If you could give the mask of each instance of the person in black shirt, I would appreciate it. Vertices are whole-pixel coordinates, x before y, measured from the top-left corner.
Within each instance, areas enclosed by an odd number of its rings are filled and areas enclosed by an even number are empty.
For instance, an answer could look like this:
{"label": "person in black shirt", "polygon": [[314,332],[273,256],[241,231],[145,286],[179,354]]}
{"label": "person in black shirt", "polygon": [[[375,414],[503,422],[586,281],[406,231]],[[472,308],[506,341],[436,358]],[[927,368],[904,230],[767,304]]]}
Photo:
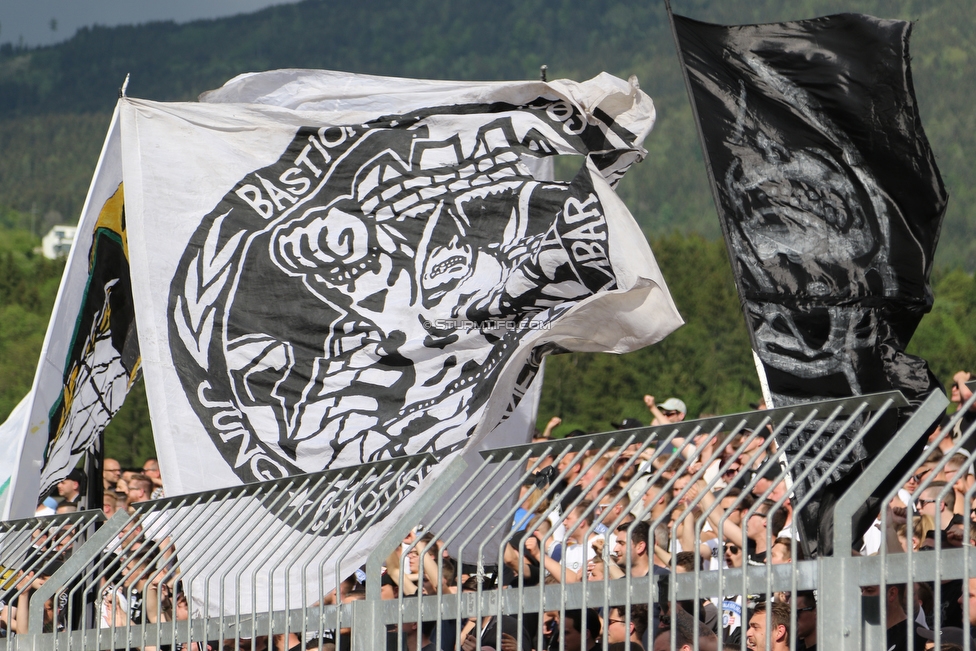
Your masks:
{"label": "person in black shirt", "polygon": [[815,651],[817,642],[817,606],[813,591],[799,591],[796,597],[796,639],[803,644],[801,648],[807,651]]}
{"label": "person in black shirt", "polygon": [[[894,584],[886,586],[885,598],[886,618],[886,640],[885,645],[888,651],[908,651],[908,635],[915,637],[913,649],[925,649],[925,641],[916,633],[914,624],[908,618],[905,608],[905,598],[906,588],[904,584]],[[880,586],[865,586],[861,588],[862,597],[881,598]],[[880,603],[876,608],[880,613]]]}

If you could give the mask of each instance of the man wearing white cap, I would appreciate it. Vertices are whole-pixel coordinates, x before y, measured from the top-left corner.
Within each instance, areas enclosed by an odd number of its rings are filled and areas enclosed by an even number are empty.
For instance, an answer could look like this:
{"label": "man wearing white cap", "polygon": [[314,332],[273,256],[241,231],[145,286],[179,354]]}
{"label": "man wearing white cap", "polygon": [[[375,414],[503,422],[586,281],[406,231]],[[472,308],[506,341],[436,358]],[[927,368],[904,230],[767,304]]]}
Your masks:
{"label": "man wearing white cap", "polygon": [[655,402],[654,396],[649,395],[645,395],[644,400],[648,408],[654,417],[651,423],[651,426],[663,425],[671,423],[676,423],[684,420],[687,410],[685,403],[680,399],[673,397],[668,399],[658,407]]}

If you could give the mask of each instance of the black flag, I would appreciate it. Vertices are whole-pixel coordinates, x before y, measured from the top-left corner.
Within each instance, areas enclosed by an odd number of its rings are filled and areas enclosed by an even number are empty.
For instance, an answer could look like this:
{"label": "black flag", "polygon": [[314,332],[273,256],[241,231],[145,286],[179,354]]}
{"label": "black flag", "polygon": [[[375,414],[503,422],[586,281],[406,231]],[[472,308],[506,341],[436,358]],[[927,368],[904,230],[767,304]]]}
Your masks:
{"label": "black flag", "polygon": [[[929,279],[947,196],[921,123],[911,80],[908,49],[910,23],[846,14],[790,23],[738,26],[712,25],[674,16],[675,30],[696,112],[732,266],[751,336],[774,406],[899,389],[915,405],[939,384],[923,360],[907,355],[904,351],[922,316],[933,303]],[[855,477],[862,463],[883,446],[898,423],[886,423],[869,434],[860,450],[829,479],[828,491],[814,498],[798,519],[808,550],[815,550],[819,531],[822,553],[829,511],[836,496]],[[830,452],[810,478],[815,481],[835,458]],[[798,498],[810,491],[808,483],[794,487]]]}

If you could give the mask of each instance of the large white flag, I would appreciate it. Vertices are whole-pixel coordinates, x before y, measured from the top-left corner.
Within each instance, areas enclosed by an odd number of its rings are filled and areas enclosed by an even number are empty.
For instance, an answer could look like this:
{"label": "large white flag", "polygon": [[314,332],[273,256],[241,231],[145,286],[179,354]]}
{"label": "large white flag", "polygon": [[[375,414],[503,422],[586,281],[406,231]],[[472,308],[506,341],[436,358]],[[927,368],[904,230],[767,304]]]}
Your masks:
{"label": "large white flag", "polygon": [[[122,98],[101,158],[45,346],[11,502],[34,506],[39,488],[64,475],[117,409],[142,363],[163,480],[170,496],[423,452],[447,455],[469,446],[517,441],[486,441],[529,389],[546,352],[627,352],[658,341],[682,323],[644,236],[611,187],[644,152],[640,145],[654,123],[654,104],[635,85],[604,74],[587,82],[458,83],[394,79],[309,71],[283,71],[239,77],[196,103],[170,104]],[[345,558],[349,568],[361,564],[372,545],[411,503],[409,487],[367,539]],[[583,154],[585,163],[570,181],[556,182],[538,173],[541,158]]]}
{"label": "large white flag", "polygon": [[[307,71],[285,71],[244,76],[203,97],[204,103],[166,104],[130,99],[121,100],[122,146],[133,285],[147,390],[163,475],[171,495],[420,452],[449,453],[489,432],[518,401],[545,352],[561,349],[624,352],[658,341],[681,323],[643,234],[610,186],[641,154],[641,141],[654,123],[653,103],[636,86],[604,74],[588,82],[464,83],[415,81]],[[587,163],[570,182],[538,181],[522,160],[562,154],[585,154]]]}
{"label": "large white flag", "polygon": [[33,516],[40,496],[71,471],[96,442],[121,405],[139,370],[139,348],[133,313],[126,241],[118,113],[114,115],[81,216],[41,353],[32,391],[19,408],[25,411],[15,426],[13,414],[3,430],[17,429],[14,443],[8,449],[15,464],[0,512],[4,519]]}

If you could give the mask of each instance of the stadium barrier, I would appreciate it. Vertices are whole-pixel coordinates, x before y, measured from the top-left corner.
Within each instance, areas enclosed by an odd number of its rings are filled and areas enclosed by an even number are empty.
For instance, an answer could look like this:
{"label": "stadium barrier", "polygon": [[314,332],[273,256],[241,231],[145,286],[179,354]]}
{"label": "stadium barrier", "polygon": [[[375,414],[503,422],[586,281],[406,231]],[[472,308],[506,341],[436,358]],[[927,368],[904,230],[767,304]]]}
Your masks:
{"label": "stadium barrier", "polygon": [[[970,648],[969,578],[974,575],[974,537],[968,512],[948,533],[934,535],[932,550],[913,550],[912,532],[927,520],[913,511],[934,511],[937,514],[954,499],[954,484],[964,487],[966,504],[971,504],[973,458],[964,452],[973,431],[953,432],[976,395],[955,414],[931,445],[953,441],[941,460],[921,457],[878,496],[879,487],[913,446],[941,419],[948,403],[943,393],[931,395],[863,468],[834,507],[833,555],[801,561],[803,547],[794,536],[774,554],[775,533],[768,527],[778,512],[803,510],[835,471],[861,450],[867,434],[908,404],[897,392],[686,421],[502,448],[452,459],[407,513],[389,526],[360,569],[347,565],[376,524],[439,461],[428,454],[138,504],[107,519],[98,510],[0,523],[0,626],[27,630],[0,638],[0,649],[323,649],[417,651],[433,630],[434,648],[576,651],[579,639],[567,634],[613,620],[631,633],[643,616],[670,631],[663,648],[721,649],[732,633],[738,647],[745,650],[751,609],[762,601],[788,603],[788,649],[798,647],[798,631],[815,615],[819,648],[854,650],[887,649],[886,624],[908,617],[887,631],[889,637],[902,630],[912,646],[916,605],[928,611],[937,646],[948,623],[959,624]],[[873,527],[880,542],[877,555],[858,555],[851,519],[873,496],[888,505],[901,492],[905,513],[884,509]],[[765,524],[766,558],[736,567],[734,548],[751,544],[717,546],[708,531],[749,533],[753,521]],[[583,541],[578,548],[565,542],[546,572],[532,559],[558,535]],[[782,611],[770,606],[762,631],[770,649]],[[909,548],[900,548],[895,520],[904,518]],[[614,636],[604,627],[595,647],[608,651]],[[556,493],[567,479],[579,477],[580,491]],[[646,555],[639,544],[643,525],[649,519]],[[717,635],[711,635],[704,619],[718,619]],[[694,555],[671,553],[675,541]],[[802,495],[780,485],[812,487]],[[654,633],[644,633],[645,648],[654,647]],[[652,552],[658,569],[645,573]],[[930,485],[951,470],[949,483]],[[727,546],[731,564],[717,561]],[[612,648],[630,651],[629,638]]]}

